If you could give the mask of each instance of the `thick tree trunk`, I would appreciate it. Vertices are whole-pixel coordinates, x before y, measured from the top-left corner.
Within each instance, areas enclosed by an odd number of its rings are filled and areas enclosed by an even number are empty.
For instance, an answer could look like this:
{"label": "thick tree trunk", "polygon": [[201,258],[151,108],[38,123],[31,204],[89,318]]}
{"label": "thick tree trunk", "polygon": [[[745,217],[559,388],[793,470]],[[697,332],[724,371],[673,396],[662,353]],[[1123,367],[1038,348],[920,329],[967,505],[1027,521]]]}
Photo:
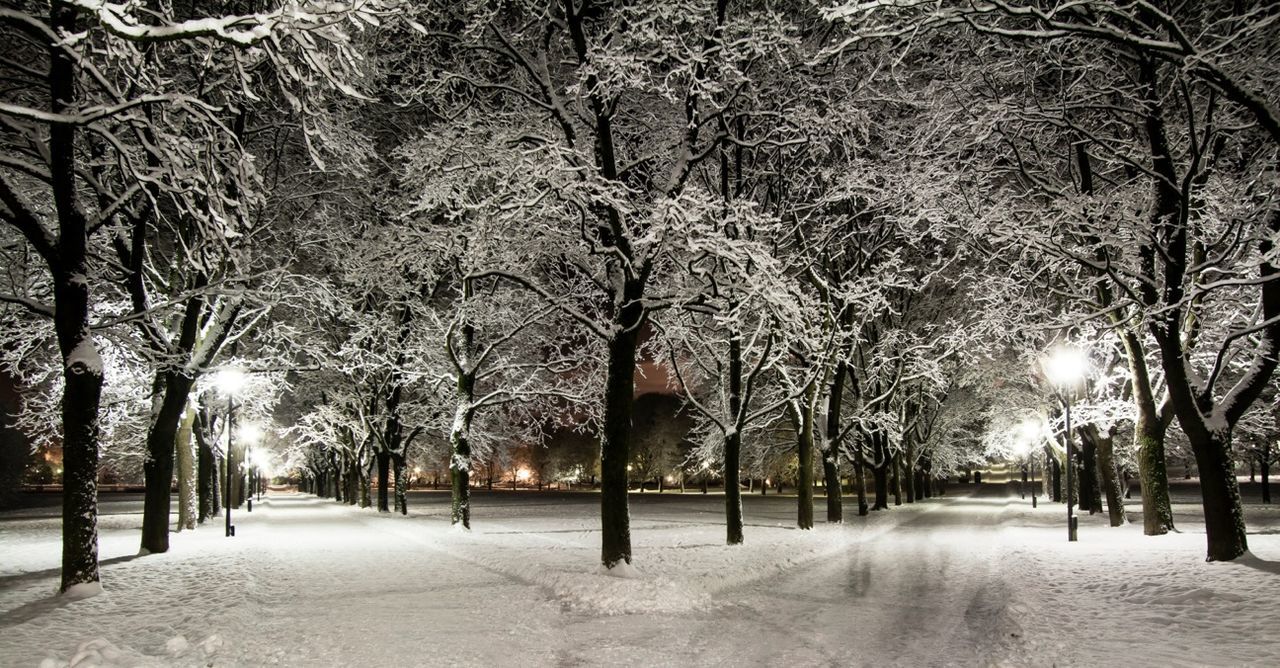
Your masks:
{"label": "thick tree trunk", "polygon": [[1271,504],[1270,481],[1269,482],[1270,465],[1269,452],[1270,448],[1269,444],[1263,449],[1267,456],[1260,463],[1260,471],[1262,490],[1262,502],[1265,504]]}
{"label": "thick tree trunk", "polygon": [[[54,326],[63,365],[64,385],[61,408],[63,447],[62,550],[60,592],[81,584],[95,590],[99,581],[97,518],[97,494],[99,411],[103,381],[102,361],[92,339],[89,323],[88,223],[78,200],[76,177],[76,124],[54,123],[49,125],[48,148],[50,165],[49,178],[60,229],[55,248],[44,248],[53,278],[55,307]],[[77,105],[76,68],[74,59],[63,45],[50,43],[48,76],[51,113],[62,114]],[[77,9],[63,0],[54,0],[49,4],[52,30],[61,36],[78,34]]]}
{"label": "thick tree trunk", "polygon": [[738,482],[740,478],[741,426],[740,414],[742,410],[742,372],[741,341],[737,331],[732,331],[729,343],[729,412],[735,422],[724,438],[724,463],[726,523],[726,542],[730,545],[742,544],[744,540],[741,493]]}
{"label": "thick tree trunk", "polygon": [[1111,431],[1105,433],[1095,429],[1094,441],[1096,445],[1098,473],[1102,488],[1105,493],[1110,525],[1114,527],[1124,525],[1126,521],[1120,479],[1114,457],[1114,439]]}
{"label": "thick tree trunk", "polygon": [[[622,562],[631,563],[632,555],[629,521],[627,468],[632,422],[632,407],[634,400],[634,379],[639,327],[631,327],[615,334],[608,344],[608,361],[601,447],[601,522],[602,528],[601,561],[606,568],[612,568]],[[639,312],[625,316],[623,322],[638,323],[641,318]]]}
{"label": "thick tree trunk", "polygon": [[474,376],[469,373],[461,373],[458,380],[455,415],[450,437],[451,448],[450,467],[451,489],[451,525],[460,525],[465,529],[470,529],[470,484],[471,450],[469,436],[473,413],[471,405],[474,388]]}
{"label": "thick tree trunk", "polygon": [[1194,451],[1199,472],[1208,546],[1207,561],[1224,561],[1231,560],[1245,553],[1248,549],[1245,524],[1238,484],[1235,474],[1235,463],[1230,451],[1230,433],[1205,432],[1200,434],[1187,434]]}
{"label": "thick tree trunk", "polygon": [[181,416],[176,442],[178,489],[178,516],[177,530],[194,529],[196,525],[198,512],[197,475],[195,444],[193,437],[195,417],[195,412],[189,405]]}
{"label": "thick tree trunk", "polygon": [[1258,462],[1260,471],[1262,500],[1263,504],[1270,504],[1271,500],[1269,476],[1271,461],[1271,440],[1267,438],[1263,440],[1261,452]]}
{"label": "thick tree trunk", "polygon": [[406,472],[406,465],[404,456],[393,456],[393,464],[395,481],[394,485],[394,496],[395,510],[403,515],[407,515],[407,488],[408,482]]}
{"label": "thick tree trunk", "polygon": [[797,490],[798,503],[797,512],[797,528],[808,530],[813,528],[813,460],[815,428],[814,421],[814,401],[813,390],[809,390],[800,402],[794,403],[792,407],[793,417],[797,430],[797,447],[798,451]]}
{"label": "thick tree trunk", "polygon": [[218,474],[216,460],[210,447],[205,438],[208,426],[207,417],[203,414],[203,410],[196,411],[198,424],[194,432],[197,451],[198,468],[199,522],[203,522],[208,519],[217,515],[220,511],[220,507],[218,495]]}
{"label": "thick tree trunk", "polygon": [[905,458],[902,465],[905,486],[906,500],[908,504],[914,503],[916,499],[916,478],[915,463],[916,459],[915,446],[913,439],[907,438]]}
{"label": "thick tree trunk", "polygon": [[390,512],[389,503],[390,470],[391,466],[391,453],[384,450],[379,450],[376,455],[377,472],[378,482],[377,507],[378,512]]}
{"label": "thick tree trunk", "polygon": [[370,461],[368,467],[361,467],[357,466],[357,478],[359,486],[360,500],[359,507],[364,508],[368,508],[373,505],[373,501],[371,491],[371,485],[374,462]]}
{"label": "thick tree trunk", "polygon": [[863,452],[864,443],[859,442],[853,456],[854,472],[854,489],[858,504],[858,512],[859,516],[867,516],[869,512],[869,507],[867,501],[866,489],[865,470],[863,459]]}
{"label": "thick tree trunk", "polygon": [[740,488],[738,483],[737,472],[740,465],[741,439],[740,433],[735,430],[726,435],[724,440],[725,474],[726,543],[733,546],[744,542],[742,505]]}
{"label": "thick tree trunk", "polygon": [[898,454],[894,454],[891,459],[891,469],[892,471],[890,483],[895,506],[902,506],[902,490],[900,470],[901,462]]}
{"label": "thick tree trunk", "polygon": [[843,523],[842,498],[839,468],[839,442],[841,410],[843,401],[844,382],[846,373],[844,361],[838,363],[832,377],[830,390],[828,394],[826,430],[824,436],[824,447],[821,453],[825,485],[828,523]]}
{"label": "thick tree trunk", "polygon": [[141,550],[150,553],[164,553],[169,549],[169,531],[175,447],[179,422],[185,409],[193,379],[175,370],[162,373],[163,398],[147,435],[148,458],[144,464],[145,492],[142,529]]}
{"label": "thick tree trunk", "polygon": [[1096,443],[1094,439],[1086,436],[1084,430],[1078,430],[1081,436],[1080,463],[1079,470],[1080,504],[1081,510],[1087,510],[1091,515],[1102,512],[1102,499],[1097,473]]}
{"label": "thick tree trunk", "polygon": [[875,498],[874,503],[871,509],[876,510],[888,509],[888,465],[872,466],[872,472]]}
{"label": "thick tree trunk", "polygon": [[881,432],[877,432],[872,436],[874,464],[872,470],[875,498],[872,510],[888,509],[888,476],[891,459],[888,453],[885,441],[886,436]]}
{"label": "thick tree trunk", "polygon": [[1048,461],[1047,476],[1050,481],[1050,489],[1048,493],[1053,501],[1053,503],[1062,503],[1062,462],[1051,452],[1046,449]]}
{"label": "thick tree trunk", "polygon": [[1134,432],[1134,448],[1138,465],[1140,492],[1143,506],[1144,534],[1150,536],[1163,535],[1174,529],[1165,459],[1165,429],[1159,422],[1159,417],[1146,415],[1140,409]]}

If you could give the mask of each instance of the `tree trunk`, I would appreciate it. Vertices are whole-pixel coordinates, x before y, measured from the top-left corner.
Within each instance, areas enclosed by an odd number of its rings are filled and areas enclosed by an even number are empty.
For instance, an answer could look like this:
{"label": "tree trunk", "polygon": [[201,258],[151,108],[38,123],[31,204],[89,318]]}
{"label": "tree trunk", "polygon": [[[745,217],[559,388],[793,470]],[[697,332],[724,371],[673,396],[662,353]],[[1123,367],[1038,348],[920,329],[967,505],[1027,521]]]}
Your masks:
{"label": "tree trunk", "polygon": [[393,464],[395,480],[394,495],[395,510],[403,515],[407,515],[407,486],[408,482],[406,474],[406,465],[405,458],[402,454],[401,456],[393,456]]}
{"label": "tree trunk", "polygon": [[455,418],[450,436],[451,448],[450,468],[451,488],[451,525],[461,524],[463,528],[470,530],[470,484],[471,450],[469,436],[473,413],[471,405],[474,389],[474,376],[468,372],[459,374],[456,396]]}
{"label": "tree trunk", "polygon": [[195,412],[189,405],[184,412],[180,421],[176,444],[178,487],[179,492],[178,499],[179,516],[177,530],[195,529],[198,513],[197,472],[195,445],[193,438]]}
{"label": "tree trunk", "polygon": [[869,512],[869,507],[867,501],[865,474],[863,458],[863,451],[864,443],[860,440],[853,454],[854,474],[854,482],[855,492],[858,503],[858,512],[859,516],[867,516]]}
{"label": "tree trunk", "polygon": [[807,390],[801,400],[792,402],[791,409],[797,433],[798,467],[797,474],[797,495],[798,499],[797,514],[797,527],[806,530],[813,528],[813,480],[814,416],[815,391],[811,388]]}
{"label": "tree trunk", "polygon": [[186,406],[193,379],[175,370],[163,372],[160,385],[164,394],[147,435],[147,459],[144,465],[145,489],[141,549],[148,553],[164,553],[169,549],[169,531],[175,447],[179,423]]}
{"label": "tree trunk", "polygon": [[1112,431],[1102,432],[1095,427],[1093,439],[1096,446],[1098,476],[1105,494],[1110,523],[1113,527],[1125,524],[1126,520],[1121,489],[1121,484],[1114,458],[1114,443]]}
{"label": "tree trunk", "polygon": [[378,483],[377,506],[378,512],[390,512],[389,503],[389,495],[391,459],[391,453],[384,450],[379,450],[376,454],[377,473]]}
{"label": "tree trunk", "polygon": [[1101,513],[1103,509],[1101,494],[1097,473],[1096,443],[1094,439],[1087,436],[1085,430],[1076,430],[1081,434],[1080,464],[1079,468],[1080,480],[1080,505],[1082,510],[1088,510],[1089,514]]}
{"label": "tree trunk", "polygon": [[[632,551],[629,523],[627,467],[632,423],[632,407],[634,400],[634,379],[639,327],[635,326],[617,332],[608,343],[608,364],[601,445],[601,562],[608,569],[622,562],[631,563]],[[624,314],[623,322],[639,324],[641,313]],[[640,309],[639,302],[622,309]]]}
{"label": "tree trunk", "polygon": [[906,500],[908,504],[914,503],[916,499],[916,480],[915,463],[916,457],[914,440],[908,437],[906,445],[906,454],[902,466],[905,486]]}
{"label": "tree trunk", "polygon": [[217,515],[220,511],[220,507],[218,495],[218,474],[216,460],[210,447],[205,438],[208,422],[203,410],[196,411],[199,423],[194,430],[194,435],[197,449],[199,510],[198,522],[202,522]]}
{"label": "tree trunk", "polygon": [[1050,451],[1046,447],[1046,452],[1049,466],[1046,469],[1047,477],[1050,482],[1049,496],[1053,502],[1063,502],[1062,476],[1061,463],[1059,459]]}
{"label": "tree trunk", "polygon": [[735,430],[725,435],[724,443],[725,471],[726,541],[728,545],[736,545],[744,543],[743,522],[743,515],[740,489],[737,477],[737,471],[740,465],[741,437],[740,433]]}
{"label": "tree trunk", "polygon": [[1262,502],[1265,504],[1270,504],[1271,500],[1269,476],[1271,459],[1270,458],[1270,442],[1269,439],[1264,445],[1263,456],[1259,464],[1262,488]]}
{"label": "tree trunk", "polygon": [[846,375],[845,364],[842,360],[836,366],[828,395],[826,428],[824,436],[824,446],[821,452],[826,494],[827,518],[828,523],[843,523],[842,498],[839,468],[839,445],[840,423],[844,383]]}
{"label": "tree trunk", "polygon": [[1187,435],[1195,454],[1199,473],[1208,546],[1207,561],[1228,561],[1240,556],[1248,550],[1245,525],[1238,484],[1235,475],[1235,464],[1230,451],[1230,433],[1216,433],[1207,431]]}
{"label": "tree trunk", "polygon": [[888,471],[890,460],[885,442],[886,436],[883,432],[876,432],[872,438],[874,464],[872,470],[875,498],[872,510],[888,509]]}
{"label": "tree trunk", "polygon": [[375,462],[370,461],[368,467],[359,467],[357,464],[357,478],[359,487],[360,499],[359,507],[364,508],[368,508],[373,505],[373,501],[371,493],[371,487],[373,468]]}
{"label": "tree trunk", "polygon": [[900,470],[901,463],[899,455],[894,454],[891,459],[891,479],[890,483],[895,506],[902,506],[902,490]]}
{"label": "tree trunk", "polygon": [[737,331],[733,331],[730,336],[729,345],[729,412],[735,422],[724,438],[724,479],[726,518],[726,542],[730,545],[738,545],[744,542],[741,492],[739,487],[741,442],[742,382],[741,340]]}

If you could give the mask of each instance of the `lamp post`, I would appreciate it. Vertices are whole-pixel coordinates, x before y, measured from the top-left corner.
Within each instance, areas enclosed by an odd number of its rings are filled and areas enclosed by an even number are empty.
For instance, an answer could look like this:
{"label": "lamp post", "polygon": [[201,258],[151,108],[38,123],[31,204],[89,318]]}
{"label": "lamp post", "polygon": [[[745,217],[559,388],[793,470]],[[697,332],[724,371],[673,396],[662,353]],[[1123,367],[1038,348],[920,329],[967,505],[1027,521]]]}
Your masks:
{"label": "lamp post", "polygon": [[227,368],[218,372],[214,378],[214,382],[219,391],[227,397],[227,446],[224,455],[225,478],[226,484],[224,495],[225,521],[225,537],[233,537],[236,529],[232,523],[232,479],[231,453],[233,442],[234,416],[234,398],[243,388],[248,379],[242,370],[234,368]]}
{"label": "lamp post", "polygon": [[1087,358],[1083,351],[1077,348],[1064,346],[1056,349],[1044,362],[1044,370],[1047,377],[1057,388],[1065,409],[1065,430],[1067,479],[1065,491],[1067,506],[1068,538],[1069,542],[1077,541],[1077,523],[1074,514],[1072,491],[1074,484],[1074,449],[1071,428],[1071,400],[1076,386],[1085,376],[1088,365]]}
{"label": "lamp post", "polygon": [[255,446],[251,452],[250,448],[259,444],[263,433],[261,427],[252,423],[248,423],[239,428],[239,439],[246,444],[245,461],[253,472],[253,476],[249,479],[254,482],[247,495],[247,511],[252,512],[254,494],[257,490],[257,478],[259,473],[261,453]]}

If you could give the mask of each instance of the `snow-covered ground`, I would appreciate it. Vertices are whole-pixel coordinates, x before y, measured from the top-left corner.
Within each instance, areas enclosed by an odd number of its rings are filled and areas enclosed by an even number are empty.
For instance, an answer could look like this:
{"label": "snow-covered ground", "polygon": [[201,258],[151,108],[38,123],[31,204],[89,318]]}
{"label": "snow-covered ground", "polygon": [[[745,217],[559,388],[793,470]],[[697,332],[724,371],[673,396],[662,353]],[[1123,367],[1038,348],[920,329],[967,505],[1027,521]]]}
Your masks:
{"label": "snow-covered ground", "polygon": [[952,487],[947,497],[857,517],[806,532],[791,529],[795,498],[748,497],[746,545],[724,547],[720,496],[633,494],[634,570],[622,577],[599,572],[597,498],[589,494],[495,493],[477,497],[471,534],[450,530],[442,496],[419,496],[410,517],[384,516],[304,495],[278,494],[236,517],[237,537],[224,539],[220,523],[175,535],[168,554],[135,557],[141,516],[127,512],[102,518],[105,594],[77,601],[57,597],[58,520],[23,511],[0,513],[0,666],[504,665],[1203,665],[1280,665],[1280,508],[1249,505],[1252,556],[1228,564],[1203,562],[1204,539],[1191,504],[1176,507],[1182,534],[1146,539],[1136,524],[1112,530],[1103,515],[1082,518],[1079,543],[1066,543],[1064,506],[1045,503],[1035,510],[1000,484]]}

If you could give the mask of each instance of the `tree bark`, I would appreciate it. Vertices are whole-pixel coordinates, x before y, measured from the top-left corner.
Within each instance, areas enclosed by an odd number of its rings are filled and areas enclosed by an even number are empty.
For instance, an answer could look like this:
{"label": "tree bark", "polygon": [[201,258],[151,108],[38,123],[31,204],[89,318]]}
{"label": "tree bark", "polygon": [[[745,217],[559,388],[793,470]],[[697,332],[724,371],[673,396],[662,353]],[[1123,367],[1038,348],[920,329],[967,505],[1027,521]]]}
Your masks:
{"label": "tree bark", "polygon": [[738,545],[744,542],[741,492],[738,484],[740,472],[742,392],[743,374],[740,336],[736,330],[730,333],[728,374],[729,386],[729,413],[734,421],[724,439],[724,463],[726,523],[726,542],[730,545]]}
{"label": "tree bark", "polygon": [[1134,390],[1134,400],[1137,413],[1134,429],[1134,451],[1138,466],[1140,493],[1142,499],[1144,534],[1150,536],[1163,535],[1174,529],[1166,466],[1165,447],[1166,422],[1159,416],[1150,383],[1144,348],[1136,335],[1131,332],[1122,332],[1121,337],[1129,364],[1131,385]]}
{"label": "tree bark", "polygon": [[406,472],[406,463],[404,454],[393,456],[393,464],[395,480],[395,510],[403,515],[407,515],[407,486],[408,482]]}
{"label": "tree bark", "polygon": [[195,443],[193,437],[195,412],[189,405],[184,411],[180,420],[176,443],[179,513],[177,526],[178,530],[195,528],[198,514],[197,481],[197,473]]}
{"label": "tree bark", "polygon": [[179,423],[186,406],[193,379],[174,369],[162,373],[160,386],[163,393],[159,409],[154,418],[147,436],[148,457],[144,465],[145,491],[141,549],[149,553],[162,553],[168,550],[175,448]]}
{"label": "tree bark", "polygon": [[887,449],[886,436],[882,431],[876,431],[872,436],[873,457],[875,462],[872,466],[875,500],[871,510],[888,509],[888,478],[890,459]]}
{"label": "tree bark", "polygon": [[1263,455],[1259,464],[1262,489],[1262,502],[1265,504],[1271,504],[1270,483],[1269,479],[1271,459],[1271,443],[1269,439],[1264,442],[1263,449]]}
{"label": "tree bark", "polygon": [[450,467],[451,489],[451,525],[461,524],[463,528],[470,529],[470,484],[471,450],[469,435],[474,410],[471,405],[474,389],[474,375],[462,372],[457,380],[455,418],[450,437],[451,447]]}
{"label": "tree bark", "polygon": [[858,503],[858,512],[859,516],[867,516],[869,512],[869,507],[867,502],[865,473],[863,455],[864,442],[860,439],[854,451],[853,459],[854,469],[854,483],[855,493]]}
{"label": "tree bark", "polygon": [[[48,144],[51,188],[59,226],[55,249],[47,238],[40,238],[37,248],[48,262],[53,283],[55,305],[54,326],[63,365],[64,387],[61,406],[63,448],[62,549],[60,591],[64,592],[75,585],[99,583],[97,517],[97,494],[99,411],[103,381],[102,362],[91,335],[89,319],[90,292],[89,288],[88,223],[79,201],[76,179],[76,126],[68,123],[50,123]],[[50,43],[47,80],[50,94],[50,111],[54,114],[73,113],[78,102],[75,60],[62,44]],[[63,0],[50,1],[50,26],[57,35],[77,35],[78,9]],[[27,236],[44,233],[32,230]]]}
{"label": "tree bark", "polygon": [[601,562],[607,568],[612,568],[622,562],[631,563],[632,554],[629,521],[627,468],[632,422],[632,407],[634,400],[634,379],[639,327],[643,314],[637,301],[621,308],[631,312],[623,316],[623,322],[634,325],[617,332],[608,343],[608,364],[601,445],[601,521],[602,529]]}
{"label": "tree bark", "polygon": [[378,483],[377,506],[378,512],[390,512],[389,503],[390,470],[391,468],[391,453],[385,450],[379,450],[376,454],[377,473]]}
{"label": "tree bark", "polygon": [[797,481],[797,527],[806,530],[813,528],[813,460],[815,428],[814,424],[816,396],[815,384],[798,400],[790,402],[792,416],[797,432],[797,456],[798,460]]}
{"label": "tree bark", "polygon": [[1097,432],[1090,432],[1080,429],[1080,459],[1079,473],[1080,481],[1080,505],[1082,510],[1087,510],[1091,514],[1102,513],[1102,496],[1097,474],[1096,441],[1089,434]]}
{"label": "tree bark", "polygon": [[840,423],[844,384],[846,373],[844,361],[839,361],[832,377],[831,386],[828,395],[826,429],[823,440],[825,444],[821,452],[826,494],[827,518],[828,523],[843,523],[842,498],[839,467],[839,447]]}
{"label": "tree bark", "polygon": [[902,466],[905,485],[906,499],[908,504],[916,502],[916,476],[915,465],[916,457],[914,440],[909,434],[906,438],[906,455]]}
{"label": "tree bark", "polygon": [[198,423],[194,431],[197,451],[199,511],[198,522],[202,522],[220,513],[220,506],[218,501],[217,466],[211,449],[205,440],[207,420],[203,414],[203,410],[197,410],[197,417]]}
{"label": "tree bark", "polygon": [[1098,476],[1105,494],[1110,523],[1113,527],[1122,525],[1126,523],[1120,479],[1114,457],[1114,440],[1112,431],[1104,432],[1091,424],[1088,428],[1092,431],[1091,438],[1096,447]]}

